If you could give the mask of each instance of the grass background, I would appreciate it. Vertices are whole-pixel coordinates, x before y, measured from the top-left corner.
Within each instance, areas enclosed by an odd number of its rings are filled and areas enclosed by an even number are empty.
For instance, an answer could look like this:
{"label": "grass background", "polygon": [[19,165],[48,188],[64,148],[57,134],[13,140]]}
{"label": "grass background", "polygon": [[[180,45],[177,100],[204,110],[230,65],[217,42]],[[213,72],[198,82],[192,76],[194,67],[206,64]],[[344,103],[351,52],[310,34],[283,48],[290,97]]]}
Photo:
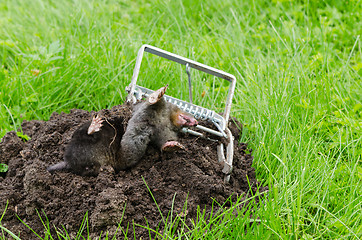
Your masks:
{"label": "grass background", "polygon": [[[240,237],[259,239],[358,239],[362,238],[362,79],[362,48],[360,35],[362,31],[362,4],[360,0],[338,1],[309,1],[265,0],[243,1],[230,0],[202,2],[174,0],[138,1],[68,0],[1,0],[0,8],[0,138],[8,131],[18,129],[23,119],[48,119],[52,112],[68,111],[73,108],[98,110],[122,103],[126,95],[124,88],[130,82],[137,52],[141,44],[149,44],[234,74],[238,81],[231,115],[235,116],[245,124],[242,140],[254,149],[255,163],[258,179],[271,187],[268,201],[253,213],[253,220],[240,214],[236,217],[229,213],[216,225],[196,225],[187,236],[191,238],[207,237],[228,239]],[[187,100],[187,76],[183,68],[160,58],[148,55],[141,68],[140,84],[154,89],[170,82],[169,94]],[[221,112],[228,84],[193,70],[195,103]],[[177,237],[179,233],[174,233],[170,238]]]}

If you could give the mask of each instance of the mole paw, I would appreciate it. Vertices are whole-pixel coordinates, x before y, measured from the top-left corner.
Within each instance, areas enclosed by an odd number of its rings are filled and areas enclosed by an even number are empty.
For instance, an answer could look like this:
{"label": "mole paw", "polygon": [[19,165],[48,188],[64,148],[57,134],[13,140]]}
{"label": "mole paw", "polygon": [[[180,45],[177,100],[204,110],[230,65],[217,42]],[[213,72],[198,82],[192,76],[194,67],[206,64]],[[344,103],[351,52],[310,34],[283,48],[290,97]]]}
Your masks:
{"label": "mole paw", "polygon": [[90,125],[88,129],[88,135],[90,135],[96,132],[100,131],[100,129],[102,126],[102,122],[104,121],[101,117],[97,116],[94,116]]}
{"label": "mole paw", "polygon": [[170,141],[166,142],[162,147],[161,150],[165,152],[170,152],[178,150],[184,150],[185,148],[182,144],[176,141]]}
{"label": "mole paw", "polygon": [[168,83],[166,86],[159,89],[155,91],[151,94],[150,95],[148,100],[150,104],[154,104],[158,102],[163,96],[165,94],[167,87],[168,89]]}

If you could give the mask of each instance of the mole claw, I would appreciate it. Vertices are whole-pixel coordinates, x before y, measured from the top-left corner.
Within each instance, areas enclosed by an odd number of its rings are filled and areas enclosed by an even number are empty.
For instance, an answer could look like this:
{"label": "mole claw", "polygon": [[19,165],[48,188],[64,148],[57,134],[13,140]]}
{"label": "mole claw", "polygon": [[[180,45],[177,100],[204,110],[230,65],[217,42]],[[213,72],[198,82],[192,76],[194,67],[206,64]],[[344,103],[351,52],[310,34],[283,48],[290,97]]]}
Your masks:
{"label": "mole claw", "polygon": [[185,148],[182,144],[176,141],[170,141],[166,142],[162,147],[161,150],[165,152],[172,152],[178,150],[182,150],[180,149],[184,150]]}
{"label": "mole claw", "polygon": [[168,83],[166,86],[159,89],[155,91],[151,94],[150,95],[148,100],[150,104],[154,104],[158,102],[162,97],[165,93],[168,87]]}
{"label": "mole claw", "polygon": [[98,116],[94,116],[90,125],[88,129],[88,135],[90,135],[96,132],[100,131],[101,126],[102,128],[102,123],[104,120],[100,117],[97,115]]}

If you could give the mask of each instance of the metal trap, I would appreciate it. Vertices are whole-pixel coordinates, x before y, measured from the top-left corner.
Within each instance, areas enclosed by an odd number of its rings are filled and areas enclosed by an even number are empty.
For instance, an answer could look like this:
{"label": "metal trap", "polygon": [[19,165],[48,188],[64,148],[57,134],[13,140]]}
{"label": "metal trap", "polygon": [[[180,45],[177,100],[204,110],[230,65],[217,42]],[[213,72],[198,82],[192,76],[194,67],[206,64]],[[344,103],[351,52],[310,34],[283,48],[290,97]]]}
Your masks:
{"label": "metal trap", "polygon": [[[163,50],[149,45],[143,45],[139,50],[136,61],[136,63],[130,85],[126,87],[126,91],[128,92],[127,101],[135,103],[155,91],[136,85],[144,52],[148,52],[186,66],[186,71],[188,75],[189,85],[189,102],[184,101],[167,95],[164,95],[165,100],[173,104],[177,105],[180,109],[193,115],[196,119],[209,121],[215,125],[218,131],[209,128],[201,125],[196,126],[197,129],[226,139],[228,143],[226,149],[226,158],[224,151],[224,144],[220,142],[217,148],[218,156],[218,160],[223,166],[223,173],[225,173],[224,181],[229,182],[232,167],[233,157],[233,137],[227,125],[229,119],[230,111],[236,83],[236,79],[233,75],[197,62]],[[227,99],[226,98],[225,110],[222,116],[213,111],[196,105],[192,103],[192,93],[190,68],[193,68],[226,80],[230,82]],[[183,131],[200,137],[205,137],[204,133],[188,129],[183,127]]]}

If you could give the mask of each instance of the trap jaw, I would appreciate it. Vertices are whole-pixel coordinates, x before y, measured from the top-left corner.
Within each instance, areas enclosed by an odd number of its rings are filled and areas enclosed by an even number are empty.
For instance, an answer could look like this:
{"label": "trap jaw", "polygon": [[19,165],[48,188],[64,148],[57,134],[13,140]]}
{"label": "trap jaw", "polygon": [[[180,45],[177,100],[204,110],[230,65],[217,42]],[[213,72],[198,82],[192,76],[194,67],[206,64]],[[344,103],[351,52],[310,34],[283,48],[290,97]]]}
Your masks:
{"label": "trap jaw", "polygon": [[[127,101],[130,102],[136,103],[136,101],[146,97],[155,91],[136,85],[144,52],[148,52],[186,66],[186,70],[189,82],[189,97],[190,103],[167,95],[163,96],[165,100],[177,106],[182,110],[191,114],[197,119],[202,120],[206,120],[213,123],[216,127],[218,131],[199,125],[195,126],[198,129],[226,139],[228,143],[226,149],[226,158],[224,151],[224,145],[222,142],[217,146],[218,160],[223,166],[223,173],[225,173],[224,182],[229,182],[232,168],[233,156],[233,142],[234,138],[227,126],[229,118],[231,106],[236,84],[236,80],[235,76],[225,72],[200,63],[160,49],[149,45],[144,45],[139,49],[131,82],[126,88],[127,93],[128,91]],[[196,105],[192,103],[191,77],[189,69],[193,68],[226,80],[230,82],[227,99],[226,98],[225,110],[222,116],[213,111]],[[197,136],[204,137],[204,134],[190,129],[184,128],[183,131]]]}

